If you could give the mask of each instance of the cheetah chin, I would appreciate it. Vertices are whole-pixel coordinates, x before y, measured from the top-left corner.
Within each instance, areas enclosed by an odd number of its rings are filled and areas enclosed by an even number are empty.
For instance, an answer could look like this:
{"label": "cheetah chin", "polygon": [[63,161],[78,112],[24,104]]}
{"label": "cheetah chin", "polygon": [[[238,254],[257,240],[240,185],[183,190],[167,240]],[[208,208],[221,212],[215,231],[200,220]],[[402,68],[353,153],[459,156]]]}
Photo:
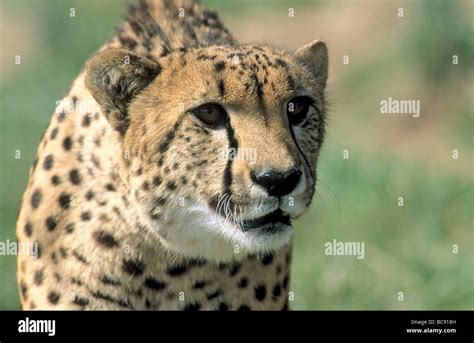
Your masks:
{"label": "cheetah chin", "polygon": [[[144,215],[143,219],[147,225],[158,237],[164,246],[173,252],[192,258],[202,258],[220,262],[225,261],[240,260],[251,254],[264,256],[290,244],[294,234],[293,220],[304,214],[310,203],[304,196],[307,192],[308,183],[304,177],[290,194],[280,199],[266,196],[260,189],[250,189],[250,193],[257,199],[264,199],[247,206],[232,205],[233,196],[226,194],[220,196],[215,207],[208,206],[198,199],[186,202],[180,206],[169,208],[167,214],[159,222],[146,220],[149,216]],[[314,184],[310,188],[314,189]]]}
{"label": "cheetah chin", "polygon": [[[163,245],[171,251],[194,258],[203,258],[218,261],[240,260],[251,254],[263,255],[281,248],[290,243],[294,233],[294,229],[291,223],[290,215],[278,209],[264,215],[250,219],[235,218],[233,212],[224,217],[207,207],[197,202],[179,208],[171,213],[169,217],[180,218],[179,225],[173,226],[156,226],[156,223],[147,223],[156,233]],[[189,226],[193,228],[190,234]]]}

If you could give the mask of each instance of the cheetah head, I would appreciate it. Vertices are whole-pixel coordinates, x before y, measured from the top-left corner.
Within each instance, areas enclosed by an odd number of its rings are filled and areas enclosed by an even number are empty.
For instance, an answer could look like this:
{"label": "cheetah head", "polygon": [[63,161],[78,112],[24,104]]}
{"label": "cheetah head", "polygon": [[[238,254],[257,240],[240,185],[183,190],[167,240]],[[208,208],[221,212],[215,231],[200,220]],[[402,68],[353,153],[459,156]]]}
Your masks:
{"label": "cheetah head", "polygon": [[153,60],[123,49],[109,49],[98,54],[88,64],[86,83],[93,97],[100,105],[112,128],[119,132],[121,152],[124,156],[130,195],[135,198],[140,220],[171,250],[189,256],[222,260],[237,259],[241,256],[275,250],[289,243],[293,234],[292,220],[303,214],[311,203],[316,183],[316,163],[323,140],[325,112],[324,91],[327,79],[328,59],[325,43],[317,40],[292,52],[265,46],[209,47],[181,50]]}

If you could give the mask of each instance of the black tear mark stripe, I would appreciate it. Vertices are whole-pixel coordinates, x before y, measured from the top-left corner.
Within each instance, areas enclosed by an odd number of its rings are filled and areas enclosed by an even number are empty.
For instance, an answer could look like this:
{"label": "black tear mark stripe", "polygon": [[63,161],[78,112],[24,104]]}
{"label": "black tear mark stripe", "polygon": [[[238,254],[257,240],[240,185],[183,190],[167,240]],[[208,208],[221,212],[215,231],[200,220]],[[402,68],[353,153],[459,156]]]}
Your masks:
{"label": "black tear mark stripe", "polygon": [[235,136],[234,130],[229,122],[226,128],[228,141],[229,150],[228,153],[226,166],[224,171],[223,182],[223,194],[227,194],[229,198],[231,194],[232,175],[232,160],[230,157],[231,151],[235,151],[237,153],[238,146],[238,142]]}
{"label": "black tear mark stripe", "polygon": [[303,158],[307,166],[309,171],[312,178],[313,179],[314,179],[314,175],[312,171],[311,167],[308,160],[302,151],[296,139],[294,132],[293,127],[290,126],[290,130],[292,138],[299,152]]}

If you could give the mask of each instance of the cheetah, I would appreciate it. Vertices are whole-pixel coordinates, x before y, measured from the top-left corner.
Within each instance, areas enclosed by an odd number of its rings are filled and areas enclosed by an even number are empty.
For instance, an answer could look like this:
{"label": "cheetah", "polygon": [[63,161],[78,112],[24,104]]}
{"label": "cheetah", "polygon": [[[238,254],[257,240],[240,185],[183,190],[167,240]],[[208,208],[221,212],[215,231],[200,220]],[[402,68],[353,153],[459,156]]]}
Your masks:
{"label": "cheetah", "polygon": [[18,256],[17,275],[22,309],[61,310],[287,310],[294,229],[291,221],[302,215],[311,204],[317,179],[316,167],[325,129],[325,91],[328,69],[328,55],[325,43],[316,40],[293,51],[266,45],[240,45],[222,24],[216,13],[204,8],[195,0],[141,0],[131,6],[116,34],[89,59],[65,97],[57,106],[39,145],[22,200],[17,226],[17,237],[20,242],[34,243],[36,254]]}

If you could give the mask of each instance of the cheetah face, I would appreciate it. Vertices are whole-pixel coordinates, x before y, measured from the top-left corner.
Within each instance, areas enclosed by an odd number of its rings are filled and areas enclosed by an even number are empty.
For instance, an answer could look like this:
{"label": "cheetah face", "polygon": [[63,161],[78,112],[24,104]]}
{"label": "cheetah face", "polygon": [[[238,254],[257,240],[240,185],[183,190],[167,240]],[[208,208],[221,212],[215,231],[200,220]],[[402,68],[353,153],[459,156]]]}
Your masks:
{"label": "cheetah face", "polygon": [[130,180],[130,191],[137,201],[141,220],[170,249],[189,256],[226,260],[277,249],[290,242],[293,231],[291,221],[303,214],[311,203],[316,183],[316,164],[324,133],[324,92],[327,76],[327,51],[323,42],[315,41],[291,53],[273,48],[254,46],[230,47],[212,47],[176,52],[154,62],[125,50],[111,50],[101,53],[90,62],[86,82],[92,94],[101,106],[111,125],[120,133]]}

